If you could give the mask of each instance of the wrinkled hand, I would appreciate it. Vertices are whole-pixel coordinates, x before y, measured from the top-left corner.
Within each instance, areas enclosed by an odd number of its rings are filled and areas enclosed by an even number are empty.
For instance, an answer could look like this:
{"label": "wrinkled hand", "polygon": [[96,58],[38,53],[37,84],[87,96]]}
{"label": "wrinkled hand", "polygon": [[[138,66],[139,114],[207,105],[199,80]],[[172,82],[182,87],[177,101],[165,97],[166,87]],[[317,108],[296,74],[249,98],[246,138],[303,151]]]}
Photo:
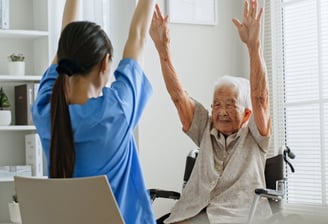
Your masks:
{"label": "wrinkled hand", "polygon": [[245,0],[244,12],[242,24],[238,19],[234,18],[232,20],[233,22],[237,28],[239,33],[240,38],[248,47],[249,48],[258,47],[260,43],[261,18],[263,13],[263,8],[260,8],[260,9],[258,13],[258,0],[250,0],[249,4],[247,0]]}
{"label": "wrinkled hand", "polygon": [[168,48],[170,41],[169,35],[168,20],[168,16],[163,17],[162,13],[158,5],[159,4],[156,4],[155,9],[152,20],[149,33],[156,47],[160,54],[165,50]]}

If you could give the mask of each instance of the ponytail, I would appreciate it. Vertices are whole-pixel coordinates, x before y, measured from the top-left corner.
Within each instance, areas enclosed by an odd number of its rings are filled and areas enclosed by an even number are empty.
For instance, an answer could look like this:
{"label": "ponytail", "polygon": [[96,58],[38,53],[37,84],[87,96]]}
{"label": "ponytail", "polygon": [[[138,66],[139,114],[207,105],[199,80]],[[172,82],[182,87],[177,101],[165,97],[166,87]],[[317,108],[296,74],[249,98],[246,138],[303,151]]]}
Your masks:
{"label": "ponytail", "polygon": [[50,156],[50,178],[68,178],[73,176],[75,160],[75,151],[73,134],[69,112],[68,104],[67,104],[65,91],[66,81],[67,76],[63,73],[69,73],[66,75],[72,75],[70,71],[66,71],[66,69],[60,62],[56,71],[61,71],[54,85],[51,98],[51,133]]}

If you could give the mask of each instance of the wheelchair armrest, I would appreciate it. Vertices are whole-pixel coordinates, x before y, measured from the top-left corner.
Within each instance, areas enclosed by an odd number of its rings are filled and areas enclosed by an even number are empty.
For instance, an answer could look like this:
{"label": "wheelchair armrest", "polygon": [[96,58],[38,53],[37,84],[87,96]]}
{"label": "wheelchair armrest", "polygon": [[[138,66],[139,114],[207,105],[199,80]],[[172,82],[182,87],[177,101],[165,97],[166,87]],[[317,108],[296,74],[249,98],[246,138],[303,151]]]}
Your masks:
{"label": "wheelchair armrest", "polygon": [[280,200],[284,197],[285,193],[286,192],[270,189],[257,188],[256,190],[255,188],[255,194],[261,196],[261,197],[265,197],[275,199]]}
{"label": "wheelchair armrest", "polygon": [[153,201],[157,198],[164,198],[178,200],[180,197],[180,193],[173,191],[164,190],[156,189],[149,189],[149,192],[151,200]]}

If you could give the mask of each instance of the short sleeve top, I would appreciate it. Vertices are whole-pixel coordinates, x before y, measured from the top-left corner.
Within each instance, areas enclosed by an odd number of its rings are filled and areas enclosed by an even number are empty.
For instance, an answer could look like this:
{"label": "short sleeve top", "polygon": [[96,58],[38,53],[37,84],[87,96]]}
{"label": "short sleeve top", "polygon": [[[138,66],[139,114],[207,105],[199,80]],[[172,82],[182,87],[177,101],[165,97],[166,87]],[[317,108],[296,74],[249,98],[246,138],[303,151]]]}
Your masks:
{"label": "short sleeve top", "polygon": [[[80,177],[100,175],[107,175],[109,181],[124,219],[126,223],[156,223],[152,210],[148,192],[145,185],[140,164],[139,163],[138,154],[134,136],[134,130],[147,103],[152,93],[152,89],[151,85],[143,71],[136,61],[129,59],[122,59],[114,73],[115,78],[110,87],[103,87],[102,96],[89,99],[84,105],[76,104],[69,105],[69,109],[75,144],[76,158],[74,173],[74,177]],[[32,107],[32,116],[44,150],[45,154],[49,162],[50,138],[51,134],[50,129],[50,99],[53,85],[58,75],[56,69],[57,65],[51,65],[44,74],[41,80],[37,98]]]}

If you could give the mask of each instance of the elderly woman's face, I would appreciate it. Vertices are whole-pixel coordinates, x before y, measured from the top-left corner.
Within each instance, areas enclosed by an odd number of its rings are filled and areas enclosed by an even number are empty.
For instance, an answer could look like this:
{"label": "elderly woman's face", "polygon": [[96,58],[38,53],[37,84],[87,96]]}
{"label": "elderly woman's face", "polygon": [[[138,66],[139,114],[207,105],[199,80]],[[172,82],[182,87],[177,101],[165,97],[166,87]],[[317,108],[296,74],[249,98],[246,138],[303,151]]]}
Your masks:
{"label": "elderly woman's face", "polygon": [[245,108],[239,104],[239,102],[237,98],[237,94],[233,86],[222,86],[215,92],[212,107],[212,118],[215,128],[222,133],[227,136],[228,136],[238,131],[242,127],[245,122],[244,115],[245,117]]}

